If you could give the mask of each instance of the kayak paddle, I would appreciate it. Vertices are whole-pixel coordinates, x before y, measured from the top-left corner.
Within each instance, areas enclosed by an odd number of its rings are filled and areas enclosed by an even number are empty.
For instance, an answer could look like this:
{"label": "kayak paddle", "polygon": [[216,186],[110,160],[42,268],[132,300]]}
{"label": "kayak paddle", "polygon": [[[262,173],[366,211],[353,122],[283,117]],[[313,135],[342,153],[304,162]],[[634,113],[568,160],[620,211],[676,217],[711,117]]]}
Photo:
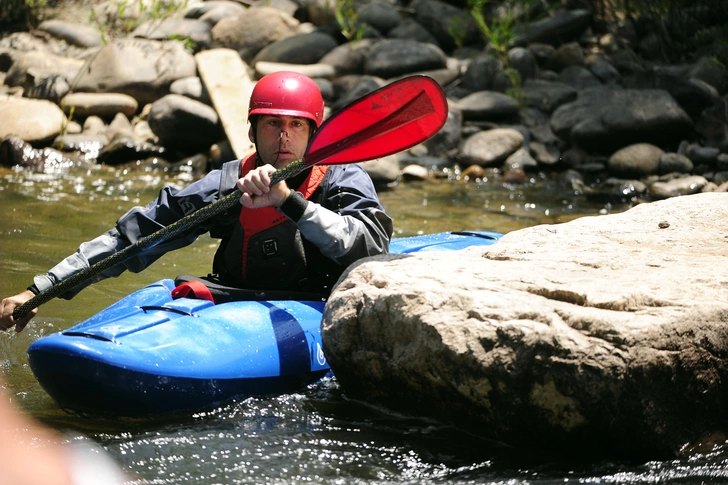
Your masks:
{"label": "kayak paddle", "polygon": [[[354,101],[327,119],[315,133],[307,148],[304,158],[292,162],[272,174],[271,185],[291,177],[314,165],[349,164],[383,157],[407,149],[428,139],[439,131],[445,123],[448,111],[447,100],[441,88],[432,78],[416,74],[387,85]],[[43,291],[14,309],[13,318],[18,321],[39,306],[68,291],[90,278],[189,229],[213,216],[221,213],[238,203],[241,193],[238,189],[231,193],[136,242]]]}

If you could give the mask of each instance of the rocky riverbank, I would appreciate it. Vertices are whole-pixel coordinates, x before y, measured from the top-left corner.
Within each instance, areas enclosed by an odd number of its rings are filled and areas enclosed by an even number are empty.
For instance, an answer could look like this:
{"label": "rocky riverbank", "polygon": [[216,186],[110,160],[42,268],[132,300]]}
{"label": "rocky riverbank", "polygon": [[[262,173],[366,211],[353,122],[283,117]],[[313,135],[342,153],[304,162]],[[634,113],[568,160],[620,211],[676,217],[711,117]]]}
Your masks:
{"label": "rocky riverbank", "polygon": [[[45,20],[33,30],[5,34],[0,41],[0,140],[2,165],[25,164],[40,168],[47,163],[84,164],[88,163],[183,166],[202,173],[236,155],[198,71],[195,54],[209,49],[232,49],[240,54],[252,80],[277,69],[299,70],[315,78],[323,91],[329,113],[394,79],[420,72],[436,79],[447,92],[451,110],[446,126],[428,142],[378,164],[364,164],[378,184],[388,184],[402,175],[420,177],[445,174],[474,180],[498,169],[509,182],[527,182],[531,172],[569,171],[573,190],[606,201],[653,200],[705,191],[725,191],[728,184],[728,72],[719,60],[728,58],[728,46],[717,37],[680,65],[657,62],[664,45],[639,19],[606,25],[578,1],[570,5],[539,3],[529,14],[507,52],[507,61],[519,74],[522,86],[514,85],[502,60],[485,43],[473,18],[461,6],[436,0],[360,2],[350,14],[362,38],[348,40],[336,18],[336,2],[312,0],[303,5],[290,0],[245,2],[219,0],[180,2],[179,8],[160,18],[149,18],[151,1],[130,3],[104,2]],[[714,32],[725,32],[725,15],[698,19]]]}

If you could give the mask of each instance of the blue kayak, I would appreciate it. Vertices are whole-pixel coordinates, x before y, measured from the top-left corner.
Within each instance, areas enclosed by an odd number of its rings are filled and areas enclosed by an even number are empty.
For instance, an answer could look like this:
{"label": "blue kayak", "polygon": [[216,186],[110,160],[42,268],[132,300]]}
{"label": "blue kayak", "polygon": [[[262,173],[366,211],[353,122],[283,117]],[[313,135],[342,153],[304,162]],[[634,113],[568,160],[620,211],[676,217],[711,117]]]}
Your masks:
{"label": "blue kayak", "polygon": [[[242,290],[233,301],[220,302],[188,297],[173,298],[172,291],[178,283],[170,279],[164,279],[131,294],[88,319],[64,331],[43,337],[31,344],[27,352],[31,369],[42,387],[62,408],[73,411],[124,416],[141,416],[197,410],[248,397],[278,395],[299,391],[331,372],[323,352],[320,329],[326,298],[294,293],[270,293]],[[424,251],[455,250],[493,244],[502,234],[486,231],[466,231],[392,239],[390,252],[403,254]]]}

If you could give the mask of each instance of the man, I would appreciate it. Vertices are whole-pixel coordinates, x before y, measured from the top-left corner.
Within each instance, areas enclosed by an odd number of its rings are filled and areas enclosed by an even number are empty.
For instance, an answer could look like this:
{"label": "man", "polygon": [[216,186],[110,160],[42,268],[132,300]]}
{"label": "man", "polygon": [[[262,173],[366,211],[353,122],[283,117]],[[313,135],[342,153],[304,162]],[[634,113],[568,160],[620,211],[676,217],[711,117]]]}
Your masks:
{"label": "man", "polygon": [[363,257],[387,252],[393,229],[392,220],[384,212],[370,178],[360,166],[353,164],[322,167],[315,166],[290,179],[271,186],[271,174],[303,156],[311,137],[323,120],[324,103],[318,88],[311,78],[293,72],[278,72],[263,77],[256,85],[251,96],[249,111],[249,136],[256,148],[256,152],[241,160],[232,161],[182,190],[164,186],[156,200],[145,207],[135,207],[120,218],[115,227],[93,240],[82,244],[77,251],[43,275],[36,276],[32,285],[23,293],[4,299],[0,305],[0,328],[22,330],[38,309],[16,322],[12,317],[13,310],[36,294],[166,226],[230,193],[237,187],[242,192],[241,205],[213,217],[196,227],[114,267],[81,284],[61,297],[69,299],[91,283],[127,271],[140,272],[167,252],[191,244],[198,236],[207,232],[221,241],[213,262],[212,278],[224,285],[242,288],[298,290],[327,293],[348,265]]}

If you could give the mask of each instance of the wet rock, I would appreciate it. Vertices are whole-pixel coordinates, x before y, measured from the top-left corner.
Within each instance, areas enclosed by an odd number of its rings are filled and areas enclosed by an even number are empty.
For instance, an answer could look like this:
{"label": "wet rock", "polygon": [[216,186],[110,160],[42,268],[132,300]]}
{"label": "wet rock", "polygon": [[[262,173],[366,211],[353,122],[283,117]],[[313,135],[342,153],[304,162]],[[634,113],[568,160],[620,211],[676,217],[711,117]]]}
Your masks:
{"label": "wet rock", "polygon": [[703,176],[693,176],[681,177],[662,182],[660,181],[653,183],[649,186],[649,193],[652,198],[656,200],[679,196],[696,194],[702,192],[708,182]]}
{"label": "wet rock", "polygon": [[425,180],[429,178],[429,171],[427,168],[417,164],[409,164],[404,167],[401,172],[401,175],[404,180]]}
{"label": "wet rock", "polygon": [[648,185],[638,180],[633,180],[611,177],[593,187],[585,188],[584,193],[588,200],[608,204],[623,204],[631,202],[648,193]]}
{"label": "wet rock", "polygon": [[84,167],[88,165],[85,161],[72,157],[67,156],[53,148],[47,147],[38,149],[34,148],[28,143],[17,137],[10,136],[3,139],[0,143],[0,165],[7,167],[13,167],[17,166],[39,172],[54,172],[67,170],[73,168]]}
{"label": "wet rock", "polygon": [[166,148],[147,143],[143,143],[137,142],[130,137],[117,137],[104,147],[100,151],[96,160],[100,164],[115,166],[146,159],[150,157],[158,157],[166,154]]}

